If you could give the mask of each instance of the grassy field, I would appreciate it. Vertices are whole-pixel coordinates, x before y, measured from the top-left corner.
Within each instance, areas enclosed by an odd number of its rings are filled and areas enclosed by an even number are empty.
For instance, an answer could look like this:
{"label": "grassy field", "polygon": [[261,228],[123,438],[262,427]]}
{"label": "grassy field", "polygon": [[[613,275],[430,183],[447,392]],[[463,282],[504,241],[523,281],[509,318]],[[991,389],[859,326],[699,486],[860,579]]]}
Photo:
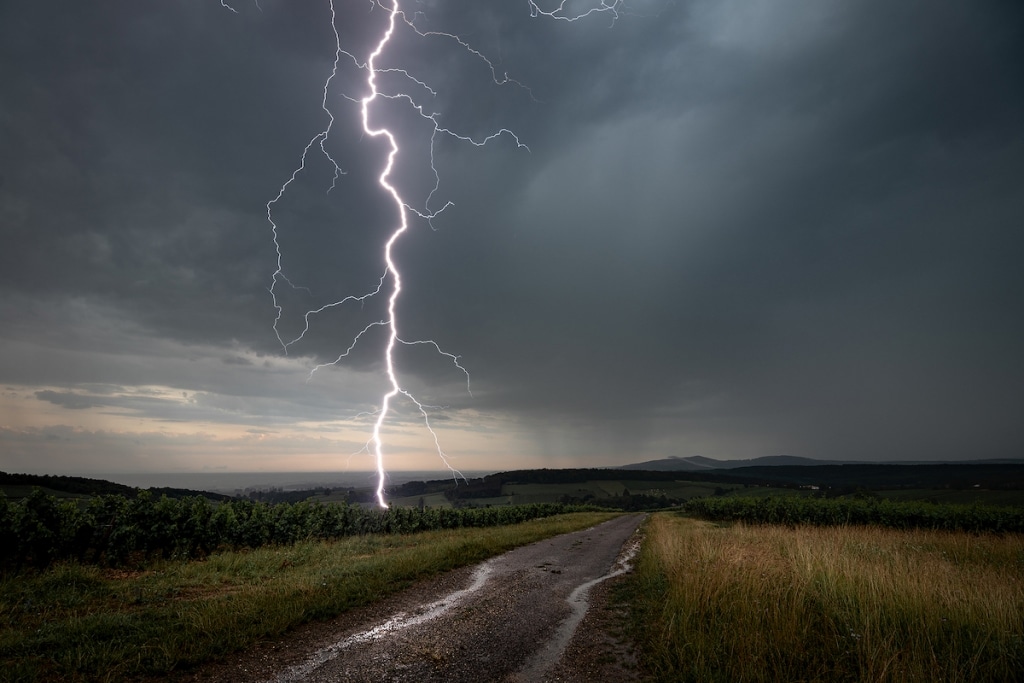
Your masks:
{"label": "grassy field", "polygon": [[624,598],[633,602],[634,626],[648,672],[660,681],[1024,681],[1024,538],[1018,535],[1001,536],[929,531],[899,531],[868,527],[789,527],[716,524],[661,512],[649,520],[636,572],[624,587]]}
{"label": "grassy field", "polygon": [[[473,505],[517,505],[535,503],[550,503],[559,502],[566,496],[581,500],[589,496],[596,502],[622,495],[627,490],[633,495],[665,496],[682,499],[715,495],[716,489],[722,492],[741,492],[745,489],[739,484],[700,482],[683,480],[669,481],[647,481],[624,478],[620,480],[602,480],[552,484],[528,483],[503,485],[501,497],[477,498],[472,499]],[[785,489],[770,489],[777,492]]]}
{"label": "grassy field", "polygon": [[42,572],[25,572],[0,578],[0,681],[120,681],[143,674],[156,675],[187,667],[245,647],[307,621],[328,618],[379,599],[427,576],[476,562],[526,543],[590,526],[615,515],[607,513],[573,513],[502,527],[463,529],[404,535],[369,535],[332,542],[312,542],[240,552],[217,553],[200,562],[158,562],[137,571],[108,570],[65,563]]}
{"label": "grassy field", "polygon": [[[621,495],[628,489],[631,494],[684,499],[717,496],[736,496],[757,498],[776,497],[812,497],[816,492],[808,489],[788,488],[769,486],[744,486],[736,483],[689,481],[682,476],[676,481],[606,480],[556,484],[504,484],[501,496],[470,499],[472,504],[478,506],[516,505],[560,502],[567,496],[581,500],[589,496],[595,502]],[[1007,506],[1024,506],[1024,491],[1014,490],[958,489],[897,489],[872,492],[878,498],[899,501],[919,500],[940,503],[968,504],[977,503]],[[422,501],[427,507],[451,507],[451,502],[441,493],[429,493],[422,496],[396,498],[391,501],[396,507],[416,507]],[[343,500],[345,494],[333,494],[329,497],[319,496],[315,499],[324,502]]]}

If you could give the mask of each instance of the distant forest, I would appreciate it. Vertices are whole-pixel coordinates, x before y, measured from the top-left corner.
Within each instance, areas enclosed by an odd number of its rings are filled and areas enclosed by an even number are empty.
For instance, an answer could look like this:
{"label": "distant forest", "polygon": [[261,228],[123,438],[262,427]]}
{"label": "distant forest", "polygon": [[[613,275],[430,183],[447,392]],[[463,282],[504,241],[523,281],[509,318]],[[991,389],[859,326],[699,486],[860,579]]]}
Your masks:
{"label": "distant forest", "polygon": [[[619,481],[668,482],[685,480],[759,487],[798,488],[816,488],[824,496],[837,496],[859,491],[878,491],[907,489],[958,490],[977,488],[988,490],[1024,490],[1024,464],[1008,463],[955,464],[932,463],[928,464],[850,464],[757,466],[696,471],[654,471],[601,468],[538,469],[503,472],[457,482],[452,479],[410,482],[386,488],[388,497],[407,497],[441,493],[454,503],[501,496],[503,486],[510,484],[570,484],[589,481]],[[47,490],[82,496],[121,495],[131,499],[144,490],[104,480],[71,476],[0,473],[0,486],[40,487]],[[315,495],[330,494],[331,488],[318,487],[310,490],[292,491],[274,490],[249,492],[243,497],[269,503],[295,503]],[[226,501],[235,498],[224,494],[167,487],[146,488],[152,495],[179,498],[200,495],[214,501]],[[374,493],[368,489],[349,489],[347,503],[371,502]]]}
{"label": "distant forest", "polygon": [[655,471],[612,469],[545,469],[504,472],[470,480],[455,487],[450,480],[439,482],[412,482],[389,490],[400,496],[417,495],[424,491],[437,490],[434,486],[444,484],[444,490],[451,489],[450,498],[482,498],[499,496],[504,484],[568,484],[586,481],[607,481],[630,480],[650,482],[681,480],[788,488],[803,488],[815,486],[824,492],[832,491],[839,494],[860,490],[925,489],[964,489],[975,487],[991,490],[1024,490],[1024,464],[936,464],[859,464],[800,466],[755,466],[731,469],[699,471]]}

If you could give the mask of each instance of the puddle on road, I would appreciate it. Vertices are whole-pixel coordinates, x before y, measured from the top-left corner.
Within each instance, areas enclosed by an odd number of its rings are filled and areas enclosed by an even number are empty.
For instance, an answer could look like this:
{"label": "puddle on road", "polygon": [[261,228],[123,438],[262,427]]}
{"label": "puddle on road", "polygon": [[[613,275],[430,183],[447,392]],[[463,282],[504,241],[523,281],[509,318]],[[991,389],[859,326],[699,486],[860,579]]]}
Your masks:
{"label": "puddle on road", "polygon": [[[288,668],[266,683],[293,683],[304,681],[320,667],[335,659],[350,647],[383,639],[409,628],[436,619],[457,605],[466,597],[484,587],[494,571],[494,560],[489,560],[476,567],[469,586],[451,593],[413,612],[399,612],[373,628],[353,634],[316,652],[300,664]],[[572,613],[559,626],[554,636],[515,677],[519,680],[530,683],[542,680],[545,673],[560,660],[589,606],[589,591],[594,585],[628,572],[632,567],[632,562],[640,547],[640,535],[635,532],[609,572],[576,587],[567,598]]]}
{"label": "puddle on road", "polygon": [[572,610],[571,615],[560,624],[555,635],[536,655],[529,665],[517,673],[518,680],[530,683],[542,680],[545,673],[560,660],[589,606],[588,600],[590,589],[597,584],[630,571],[633,560],[640,548],[640,536],[635,532],[627,547],[609,573],[577,586],[570,594],[567,600]]}
{"label": "puddle on road", "polygon": [[273,679],[273,683],[290,683],[304,680],[316,669],[339,656],[343,651],[351,646],[374,641],[437,618],[455,606],[465,597],[481,589],[486,583],[493,571],[491,560],[477,567],[473,575],[473,580],[468,587],[455,591],[440,599],[423,607],[412,614],[401,612],[375,627],[352,635],[319,651],[300,664],[290,667]]}

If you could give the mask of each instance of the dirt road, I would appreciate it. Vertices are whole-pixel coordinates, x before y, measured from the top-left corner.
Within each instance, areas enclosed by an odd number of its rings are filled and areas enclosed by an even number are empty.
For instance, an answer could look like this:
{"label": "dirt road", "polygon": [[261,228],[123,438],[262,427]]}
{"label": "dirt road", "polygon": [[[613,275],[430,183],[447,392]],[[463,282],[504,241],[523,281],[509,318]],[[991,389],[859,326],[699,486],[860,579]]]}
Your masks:
{"label": "dirt road", "polygon": [[577,628],[587,611],[589,594],[600,590],[603,579],[622,572],[637,543],[634,533],[643,515],[624,515],[598,526],[519,548],[474,567],[447,574],[367,610],[341,618],[333,624],[316,626],[201,673],[191,680],[302,682],[437,682],[454,683],[628,680],[630,671],[607,652],[615,643],[602,641],[604,630],[590,623],[601,616],[586,615],[585,628]]}

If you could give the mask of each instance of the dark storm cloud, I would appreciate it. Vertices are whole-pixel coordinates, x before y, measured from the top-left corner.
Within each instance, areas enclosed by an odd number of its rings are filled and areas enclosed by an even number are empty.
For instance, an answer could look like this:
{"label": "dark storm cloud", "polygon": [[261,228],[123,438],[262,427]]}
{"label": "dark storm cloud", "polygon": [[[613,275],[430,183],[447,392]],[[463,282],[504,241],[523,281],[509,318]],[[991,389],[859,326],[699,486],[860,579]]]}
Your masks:
{"label": "dark storm cloud", "polygon": [[[394,175],[422,211],[455,202],[429,226],[418,220],[396,249],[407,283],[400,306],[405,339],[434,338],[472,370],[475,397],[462,394],[464,379],[448,360],[410,347],[400,351],[407,367],[444,403],[523,418],[544,437],[563,427],[590,433],[574,449],[616,440],[637,448],[720,448],[709,455],[758,455],[779,450],[820,457],[943,457],[1021,454],[1024,399],[1022,246],[1024,155],[1024,13],[1016,3],[705,2],[635,4],[636,15],[568,23],[531,19],[526,3],[418,3],[420,30],[460,33],[521,86],[492,84],[490,67],[443,36],[420,39],[401,27],[385,67],[403,66],[438,92],[434,97],[395,73],[381,75],[382,88],[406,87],[442,125],[478,139],[503,127],[517,131],[529,153],[504,136],[483,149],[442,136],[434,146],[441,183],[429,206],[422,205],[434,182],[426,154],[431,126],[398,100],[381,103],[378,116],[412,134]],[[7,248],[0,251],[0,289],[21,303],[4,321],[19,337],[58,340],[65,334],[48,310],[71,297],[117,310],[141,346],[147,334],[190,344],[230,345],[275,353],[269,287],[276,260],[264,207],[296,166],[303,146],[328,123],[319,98],[334,55],[326,3],[238,3],[238,16],[211,2],[182,5],[23,3],[0,8],[0,220]],[[303,310],[372,290],[383,271],[379,248],[395,213],[375,184],[383,143],[360,133],[354,99],[365,95],[361,72],[344,55],[328,101],[337,119],[327,148],[346,172],[331,192],[331,164],[315,152],[275,209],[286,274],[301,290],[278,284],[286,340],[303,331]],[[379,300],[319,315],[295,352],[333,361],[359,329],[385,315]],[[367,3],[339,3],[338,29],[345,47],[364,60],[386,12]],[[69,408],[102,397],[47,388],[38,397]],[[379,349],[366,343],[349,359],[356,368],[379,368]],[[221,366],[243,369],[250,358],[224,351]],[[234,380],[252,397],[255,372]]]}
{"label": "dark storm cloud", "polygon": [[485,236],[453,251],[463,257],[450,293],[476,282],[474,303],[448,308],[450,327],[467,329],[475,351],[502,380],[494,383],[494,403],[561,420],[599,421],[644,439],[664,407],[702,398],[715,412],[696,414],[696,422],[725,419],[729,432],[749,431],[783,447],[864,457],[905,456],[914,451],[944,457],[981,451],[1018,455],[1022,436],[1008,405],[1021,405],[1022,364],[1011,350],[1022,338],[1021,321],[1005,305],[1022,300],[1024,282],[1013,260],[1023,243],[1014,225],[1024,214],[1016,179],[1024,176],[1020,20],[1011,6],[819,7],[783,3],[762,18],[740,3],[694,4],[655,31],[678,38],[630,59],[614,48],[584,53],[589,78],[564,81],[544,150],[502,200],[476,199]]}
{"label": "dark storm cloud", "polygon": [[57,392],[48,390],[36,392],[36,397],[42,400],[70,409],[85,409],[108,404],[107,400],[92,396],[86,396],[64,392]]}
{"label": "dark storm cloud", "polygon": [[210,408],[196,405],[196,401],[187,402],[159,396],[141,394],[126,387],[110,391],[96,392],[90,388],[77,391],[61,391],[45,390],[34,393],[37,399],[65,408],[74,410],[99,409],[140,416],[154,417],[160,420],[183,422],[210,418]]}
{"label": "dark storm cloud", "polygon": [[273,30],[261,30],[259,23],[243,27],[218,5],[144,9],[122,2],[101,10],[67,2],[65,7],[7,7],[3,43],[7,93],[4,98],[4,160],[12,180],[3,187],[3,224],[16,248],[4,250],[2,274],[7,286],[60,297],[66,292],[112,300],[166,334],[197,339],[251,337],[261,329],[274,256],[262,205],[279,188],[311,133],[326,124],[314,94],[330,70],[330,56],[312,48],[317,38],[331,40],[330,26],[319,22],[294,25],[304,12],[274,14]]}

